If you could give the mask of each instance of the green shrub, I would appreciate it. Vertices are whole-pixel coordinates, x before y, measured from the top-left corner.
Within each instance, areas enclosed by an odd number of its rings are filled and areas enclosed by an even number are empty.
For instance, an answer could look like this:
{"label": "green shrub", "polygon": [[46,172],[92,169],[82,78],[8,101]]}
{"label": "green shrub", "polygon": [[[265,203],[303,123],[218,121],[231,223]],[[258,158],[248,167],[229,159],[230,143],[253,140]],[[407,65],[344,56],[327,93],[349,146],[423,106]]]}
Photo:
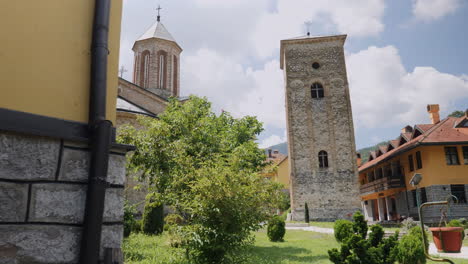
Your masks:
{"label": "green shrub", "polygon": [[140,220],[135,220],[134,224],[132,228],[132,232],[138,233],[142,232],[142,219],[138,219]]}
{"label": "green shrub", "polygon": [[287,219],[287,215],[291,212],[291,208],[290,208],[288,209],[286,210],[288,211],[283,212],[280,216],[283,221],[286,221]]}
{"label": "green shrub", "polygon": [[181,228],[181,227],[174,225],[166,225],[164,226],[168,226],[168,231],[167,229],[169,239],[169,243],[171,247],[179,248],[180,247],[184,246],[185,243],[183,231]]}
{"label": "green shrub", "polygon": [[160,234],[163,232],[164,222],[163,209],[163,205],[159,202],[150,201],[152,200],[148,198],[145,204],[142,222],[142,229],[143,233],[148,234]]}
{"label": "green shrub", "polygon": [[168,225],[172,225],[177,226],[182,224],[184,220],[183,217],[178,214],[168,214],[164,219],[165,223]]}
{"label": "green shrub", "polygon": [[124,206],[124,237],[128,237],[130,234],[135,223],[134,215],[136,211],[135,206],[131,205],[129,205],[127,201],[125,201]]}
{"label": "green shrub", "polygon": [[339,249],[335,248],[328,251],[329,259],[332,262],[336,264],[341,264],[345,263],[354,264],[362,263],[371,264],[393,264],[395,261],[395,249],[398,244],[398,232],[394,235],[386,239],[383,239],[384,232],[382,227],[375,225],[371,227],[371,231],[367,240],[366,241],[367,224],[360,212],[356,212],[353,217],[354,223],[346,220],[337,220],[334,227],[335,233],[335,237],[341,244]]}
{"label": "green shrub", "polygon": [[278,209],[282,212],[283,212],[289,209],[290,207],[290,197],[289,193],[281,192],[280,196],[279,207]]}
{"label": "green shrub", "polygon": [[465,227],[461,221],[459,220],[454,220],[456,219],[452,220],[447,224],[447,227],[462,227],[463,229],[461,239],[462,237],[462,241],[465,237],[465,230],[464,232]]}
{"label": "green shrub", "polygon": [[464,227],[464,229],[468,229],[468,220],[465,218],[459,218],[458,220]]}
{"label": "green shrub", "polygon": [[346,238],[350,237],[353,233],[353,224],[351,221],[347,220],[336,220],[334,224],[334,232],[335,238],[337,241],[338,242],[343,242]]}
{"label": "green shrub", "polygon": [[402,237],[397,246],[395,252],[395,256],[397,261],[401,264],[422,264],[426,263],[426,258],[424,252],[423,244],[421,234],[421,229],[418,227],[413,227],[407,234]]}
{"label": "green shrub", "polygon": [[280,242],[284,241],[284,236],[286,231],[285,227],[285,223],[280,217],[276,216],[273,216],[269,221],[267,229],[267,234],[270,241],[275,242]]}
{"label": "green shrub", "polygon": [[359,211],[357,211],[353,216],[353,220],[354,222],[353,227],[353,231],[364,239],[366,238],[368,229],[367,222],[365,219],[364,215]]}
{"label": "green shrub", "polygon": [[304,214],[305,212],[304,218],[306,223],[309,223],[310,222],[309,215],[309,210],[308,205],[309,204],[305,203],[305,209],[303,210],[305,210]]}
{"label": "green shrub", "polygon": [[371,246],[376,247],[381,243],[384,236],[384,232],[383,228],[379,225],[374,225],[372,226],[371,227],[371,232],[369,235],[369,241],[371,245]]}
{"label": "green shrub", "polygon": [[[413,236],[416,237],[420,238],[420,239],[422,242],[421,229],[418,225],[418,227],[414,227],[409,230],[408,234]],[[429,228],[425,227],[426,231],[425,229],[424,235],[426,239],[425,238],[426,244],[425,246],[427,251],[429,248],[429,243],[428,236],[427,231],[428,233],[428,229]]]}

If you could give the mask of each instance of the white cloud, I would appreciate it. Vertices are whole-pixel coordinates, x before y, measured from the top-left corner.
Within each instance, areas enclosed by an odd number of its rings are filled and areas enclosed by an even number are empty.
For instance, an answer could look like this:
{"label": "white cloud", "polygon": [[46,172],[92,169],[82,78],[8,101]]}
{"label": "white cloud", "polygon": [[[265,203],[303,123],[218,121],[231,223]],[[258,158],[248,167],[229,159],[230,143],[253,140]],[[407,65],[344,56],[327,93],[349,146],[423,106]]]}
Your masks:
{"label": "white cloud", "polygon": [[286,135],[285,135],[281,137],[277,135],[271,135],[271,136],[266,138],[260,142],[259,147],[263,149],[274,145],[282,143],[287,141],[287,139]]}
{"label": "white cloud", "polygon": [[222,109],[231,112],[236,116],[255,115],[261,121],[268,125],[280,128],[284,128],[285,124],[285,116],[283,82],[282,72],[279,67],[279,62],[275,60],[266,63],[263,69],[255,70],[244,67],[233,59],[211,50],[201,49],[192,56],[187,56],[183,58],[182,79],[183,95],[194,94],[208,97],[213,103],[216,110]]}
{"label": "white cloud", "polygon": [[460,6],[461,2],[460,0],[413,0],[413,14],[417,20],[428,21],[432,21],[436,20],[456,11],[456,9]]}
{"label": "white cloud", "polygon": [[383,48],[373,47],[347,56],[347,64],[354,120],[357,127],[371,128],[380,127],[388,127],[405,122],[409,124],[420,123],[428,123],[429,121],[425,108],[426,104],[440,104],[442,117],[448,114],[453,108],[454,103],[458,100],[468,98],[468,81],[450,74],[442,73],[431,67],[416,67],[412,72],[408,72],[404,69],[397,49],[391,45]]}
{"label": "white cloud", "polygon": [[209,49],[200,49],[193,55],[182,57],[181,76],[182,95],[195,94],[201,96],[206,96],[209,100],[213,102],[215,109],[219,110],[222,109],[231,112],[237,109],[238,104],[248,91],[252,89],[254,85],[254,81],[250,76],[251,68],[245,69],[242,65],[231,58]]}
{"label": "white cloud", "polygon": [[305,35],[304,22],[308,21],[312,22],[311,31],[312,35],[325,33],[326,34],[335,33],[348,34],[354,37],[375,35],[383,31],[384,26],[382,22],[385,7],[384,0],[359,0],[355,1],[343,0],[304,0],[294,1],[294,5],[290,0],[278,0],[277,7],[277,12],[262,14],[257,23],[252,39],[257,55],[261,57],[268,57],[274,54],[279,48],[279,40]]}

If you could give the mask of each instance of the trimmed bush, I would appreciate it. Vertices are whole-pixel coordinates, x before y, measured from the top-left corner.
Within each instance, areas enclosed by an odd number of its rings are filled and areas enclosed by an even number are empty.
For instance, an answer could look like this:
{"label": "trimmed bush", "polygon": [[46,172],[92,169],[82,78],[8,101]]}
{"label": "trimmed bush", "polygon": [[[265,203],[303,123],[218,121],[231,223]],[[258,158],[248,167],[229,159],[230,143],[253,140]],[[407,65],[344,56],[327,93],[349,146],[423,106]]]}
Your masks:
{"label": "trimmed bush", "polygon": [[365,219],[364,215],[359,211],[357,211],[353,216],[353,220],[354,222],[353,227],[353,231],[359,235],[364,239],[366,238],[368,229],[367,222]]}
{"label": "trimmed bush", "polygon": [[334,232],[335,238],[337,241],[338,242],[343,242],[344,240],[345,239],[349,237],[353,234],[353,224],[351,221],[347,220],[336,220],[334,224]]}
{"label": "trimmed bush", "polygon": [[369,239],[368,239],[371,245],[371,246],[376,247],[381,243],[384,236],[384,232],[383,228],[379,225],[374,225],[369,229],[371,229],[371,233],[369,235]]}
{"label": "trimmed bush", "polygon": [[395,260],[395,249],[398,244],[398,232],[394,235],[386,239],[383,239],[384,232],[382,227],[378,225],[372,226],[368,239],[366,241],[367,224],[360,212],[356,212],[353,216],[354,223],[346,220],[337,220],[334,227],[335,233],[335,237],[341,245],[340,248],[335,248],[328,251],[329,259],[332,263],[339,264],[347,263],[350,264],[360,263],[373,264],[394,264]]}
{"label": "trimmed bush", "polygon": [[426,263],[426,259],[424,253],[423,243],[421,237],[421,229],[418,227],[413,227],[408,234],[404,235],[398,244],[395,251],[396,259],[400,264],[422,264]]}
{"label": "trimmed bush", "polygon": [[308,223],[310,222],[309,217],[309,210],[308,205],[309,204],[305,203],[305,210],[304,208],[305,212],[304,211],[305,215],[305,222]]}
{"label": "trimmed bush", "polygon": [[164,226],[163,205],[158,202],[152,202],[151,200],[147,200],[145,204],[143,217],[142,222],[142,229],[143,233],[148,234],[162,234]]}
{"label": "trimmed bush", "polygon": [[275,216],[270,219],[267,229],[267,234],[270,241],[275,242],[280,242],[284,241],[284,236],[286,231],[285,227],[285,223],[279,216]]}

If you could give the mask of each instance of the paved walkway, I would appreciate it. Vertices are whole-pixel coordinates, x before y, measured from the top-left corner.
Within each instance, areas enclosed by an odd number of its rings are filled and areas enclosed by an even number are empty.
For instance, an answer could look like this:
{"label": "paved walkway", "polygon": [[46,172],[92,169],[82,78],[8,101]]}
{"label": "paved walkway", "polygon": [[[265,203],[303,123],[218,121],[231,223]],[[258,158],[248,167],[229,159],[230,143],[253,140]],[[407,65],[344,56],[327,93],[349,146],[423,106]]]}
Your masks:
{"label": "paved walkway", "polygon": [[[429,253],[432,255],[443,257],[452,258],[459,258],[468,259],[468,247],[462,247],[461,252],[459,253],[438,253],[434,243],[430,243],[429,249]],[[291,230],[300,230],[316,232],[322,233],[333,234],[334,232],[332,228],[326,228],[311,226],[305,227],[301,227],[287,226],[286,229]]]}

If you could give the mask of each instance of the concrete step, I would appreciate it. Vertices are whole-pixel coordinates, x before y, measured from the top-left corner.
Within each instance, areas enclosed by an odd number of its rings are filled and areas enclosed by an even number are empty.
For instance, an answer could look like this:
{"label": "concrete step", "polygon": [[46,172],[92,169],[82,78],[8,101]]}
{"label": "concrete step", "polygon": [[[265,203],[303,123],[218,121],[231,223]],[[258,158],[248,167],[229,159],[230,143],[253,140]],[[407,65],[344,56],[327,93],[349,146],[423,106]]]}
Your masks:
{"label": "concrete step", "polygon": [[286,227],[307,227],[310,225],[307,223],[290,223],[286,222]]}

